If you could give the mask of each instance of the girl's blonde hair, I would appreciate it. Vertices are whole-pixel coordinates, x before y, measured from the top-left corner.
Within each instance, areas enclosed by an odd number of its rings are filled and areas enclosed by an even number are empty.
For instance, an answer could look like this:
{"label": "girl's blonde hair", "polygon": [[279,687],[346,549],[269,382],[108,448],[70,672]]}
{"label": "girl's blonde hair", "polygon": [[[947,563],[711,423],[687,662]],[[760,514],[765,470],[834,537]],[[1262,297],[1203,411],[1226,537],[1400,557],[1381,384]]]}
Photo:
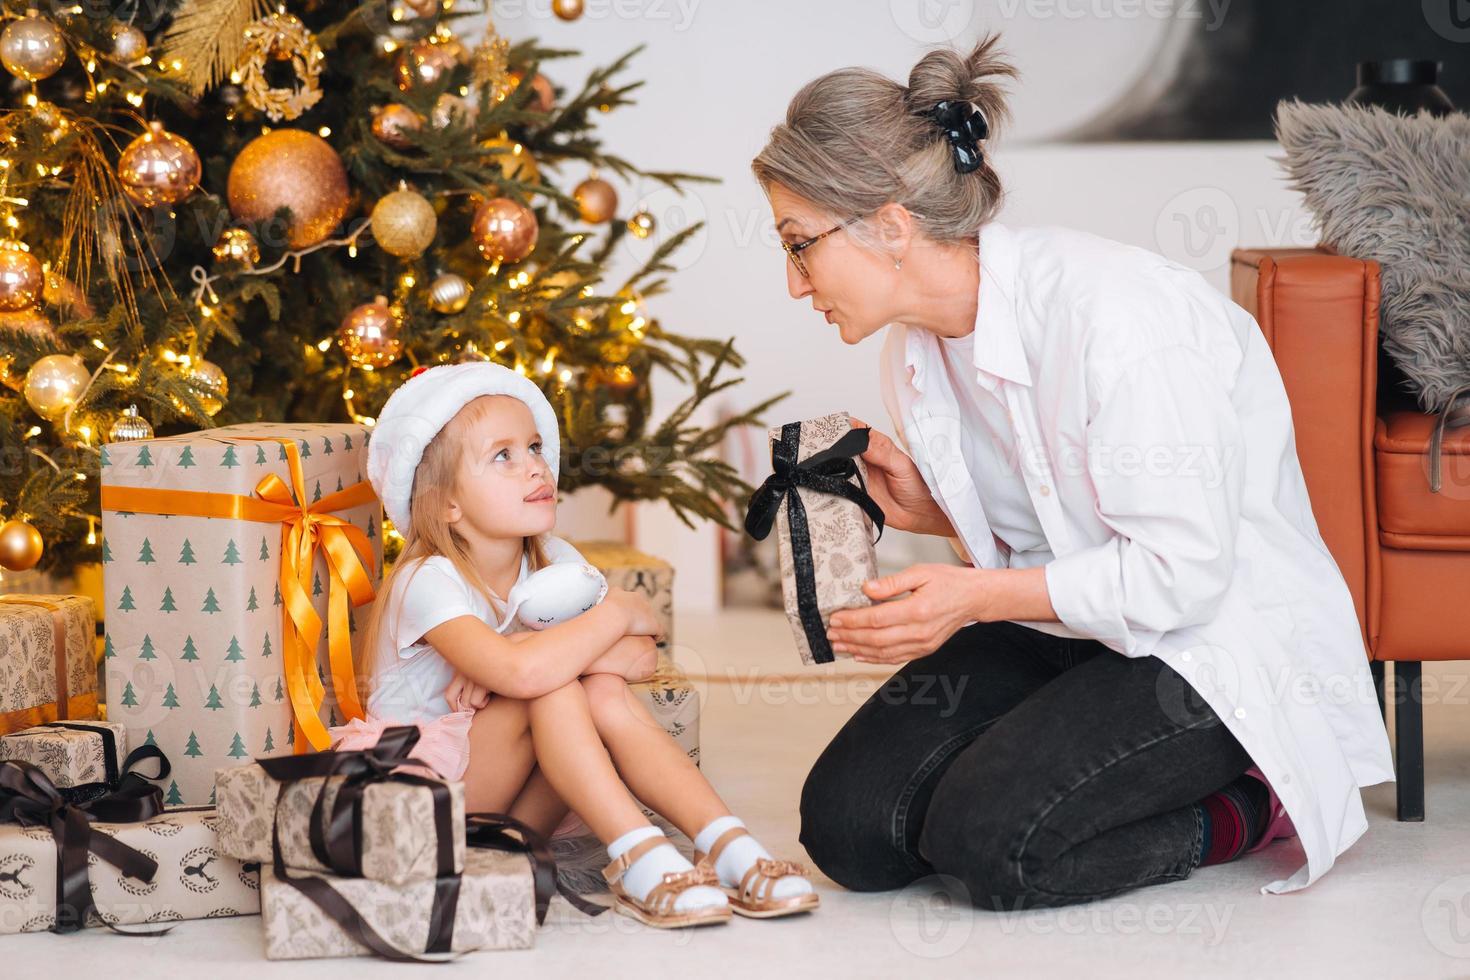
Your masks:
{"label": "girl's blonde hair", "polygon": [[[790,101],[784,121],[772,129],[765,147],[752,162],[753,174],[767,193],[774,182],[821,208],[835,222],[856,216],[867,218],[891,200],[911,211],[921,231],[934,242],[956,244],[968,241],[998,212],[1003,194],[999,178],[988,159],[972,173],[958,173],[953,166],[950,145],[929,113],[939,101],[972,102],[982,110],[989,124],[988,141],[994,138],[1009,115],[1002,79],[1018,76],[1018,71],[997,49],[999,34],[983,37],[969,53],[939,48],[926,53],[910,71],[907,87],[869,68],[846,68],[824,74],[805,85]],[[855,240],[876,251],[884,247],[866,219],[848,227]]]}
{"label": "girl's blonde hair", "polygon": [[[367,698],[376,662],[377,641],[390,610],[387,599],[399,570],[420,565],[418,560],[438,555],[448,558],[465,582],[481,593],[501,617],[506,612],[471,561],[466,540],[443,518],[456,482],[458,468],[466,448],[466,435],[495,397],[514,397],[494,395],[474,398],[447,423],[426,446],[415,471],[409,506],[410,525],[399,557],[379,588],[377,600],[373,603],[361,643],[354,656],[361,697]],[[550,564],[540,537],[526,536],[523,541],[531,572]]]}

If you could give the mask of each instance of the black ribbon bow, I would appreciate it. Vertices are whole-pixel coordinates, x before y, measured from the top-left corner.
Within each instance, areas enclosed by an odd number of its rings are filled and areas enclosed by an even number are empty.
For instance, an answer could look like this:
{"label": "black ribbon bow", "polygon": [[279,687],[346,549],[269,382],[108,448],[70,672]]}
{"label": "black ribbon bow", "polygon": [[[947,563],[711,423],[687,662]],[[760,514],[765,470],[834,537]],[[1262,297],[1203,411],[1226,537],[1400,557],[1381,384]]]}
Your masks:
{"label": "black ribbon bow", "polygon": [[963,174],[977,170],[983,164],[983,154],[976,144],[987,137],[989,132],[988,122],[982,111],[971,102],[946,100],[937,103],[930,111],[929,116],[943,131],[951,146],[952,160],[956,171]]}
{"label": "black ribbon bow", "polygon": [[828,663],[834,660],[816,598],[815,568],[811,551],[810,529],[798,487],[842,497],[860,506],[877,527],[875,542],[881,539],[885,518],[881,508],[868,494],[855,458],[868,449],[869,428],[850,429],[829,448],[798,462],[801,422],[784,424],[780,440],[772,444],[773,474],[750,496],[744,528],[756,540],[767,538],[784,499],[787,505],[800,620],[816,663]]}
{"label": "black ribbon bow", "polygon": [[[157,862],[140,851],[92,827],[91,821],[141,822],[163,812],[163,793],[137,774],[112,793],[83,804],[68,803],[42,769],[25,762],[10,760],[0,763],[0,822],[46,827],[51,831],[57,849],[55,920],[50,932],[69,933],[83,928],[95,907],[88,867],[88,852],[119,869],[125,876],[150,883],[157,872]],[[133,936],[159,936],[173,928],[127,933],[104,921],[114,931]],[[159,751],[161,774],[167,776],[168,762]]]}
{"label": "black ribbon bow", "polygon": [[[309,838],[314,857],[335,874],[361,878],[364,798],[368,786],[385,782],[403,782],[426,787],[432,792],[437,840],[437,867],[427,940],[423,953],[403,950],[385,938],[324,878],[312,875],[293,877],[285,866],[279,843],[279,805],[272,827],[273,872],[278,880],[294,887],[333,920],[354,940],[381,957],[396,961],[439,962],[452,958],[451,947],[462,876],[454,871],[451,798],[447,783],[411,773],[394,771],[399,765],[419,763],[410,756],[421,735],[416,725],[387,727],[374,747],[355,751],[328,751],[256,760],[269,776],[279,782],[281,795],[291,783],[304,778],[343,776],[329,814],[326,807],[326,781],[313,806]],[[558,891],[578,909],[592,916],[607,910],[566,889],[558,880],[548,841],[533,829],[502,813],[467,814],[467,846],[526,853],[532,864],[537,923],[543,924],[553,891]],[[515,830],[521,838],[510,837],[504,830]]]}

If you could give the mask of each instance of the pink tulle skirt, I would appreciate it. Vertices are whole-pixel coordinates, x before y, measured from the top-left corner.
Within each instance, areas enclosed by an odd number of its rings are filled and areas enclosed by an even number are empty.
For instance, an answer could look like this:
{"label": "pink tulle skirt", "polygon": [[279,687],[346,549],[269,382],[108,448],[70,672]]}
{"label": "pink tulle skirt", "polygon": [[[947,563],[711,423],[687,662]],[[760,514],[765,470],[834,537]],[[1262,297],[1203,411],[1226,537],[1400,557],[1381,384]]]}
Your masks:
{"label": "pink tulle skirt", "polygon": [[[421,736],[409,756],[424,765],[401,765],[395,771],[413,772],[450,781],[462,781],[469,764],[468,734],[476,711],[464,710],[451,713],[428,722],[416,723]],[[376,745],[384,730],[399,723],[383,719],[370,717],[366,719],[354,719],[344,725],[328,728],[332,749],[344,751],[368,749]],[[575,811],[570,811],[552,833],[552,839],[576,838],[592,832]]]}
{"label": "pink tulle skirt", "polygon": [[[472,709],[449,713],[432,721],[416,723],[421,735],[409,757],[424,764],[421,766],[400,765],[397,771],[429,770],[420,773],[453,782],[461,780],[468,766],[469,758],[468,735],[475,713]],[[347,751],[369,749],[376,745],[384,730],[400,723],[370,716],[365,719],[353,719],[343,725],[329,728],[328,732],[333,750]]]}

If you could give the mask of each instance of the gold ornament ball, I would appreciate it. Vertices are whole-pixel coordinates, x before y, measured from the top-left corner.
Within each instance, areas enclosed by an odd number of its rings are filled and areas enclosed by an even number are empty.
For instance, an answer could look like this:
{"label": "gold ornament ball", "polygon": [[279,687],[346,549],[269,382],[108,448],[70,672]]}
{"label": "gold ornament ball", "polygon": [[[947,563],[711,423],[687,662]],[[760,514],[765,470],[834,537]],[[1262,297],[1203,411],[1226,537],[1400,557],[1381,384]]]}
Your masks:
{"label": "gold ornament ball", "polygon": [[29,524],[20,520],[10,520],[0,526],[0,565],[9,571],[18,572],[32,568],[39,562],[44,550],[44,542],[39,532]]}
{"label": "gold ornament ball", "polygon": [[[542,113],[549,113],[555,104],[555,93],[553,84],[543,75],[538,72],[531,78],[532,94],[525,108]],[[524,71],[517,69],[510,72],[509,76],[517,89],[524,81]]]}
{"label": "gold ornament ball", "polygon": [[493,151],[493,158],[506,179],[532,183],[540,182],[539,168],[535,159],[525,146],[509,138],[499,137],[483,141],[480,146]]}
{"label": "gold ornament ball", "polygon": [[187,197],[198,185],[202,172],[201,160],[187,140],[165,130],[162,124],[156,120],[149,123],[149,130],[136,138],[121,152],[117,168],[119,180],[126,195],[134,202],[143,207],[175,204]]}
{"label": "gold ornament ball", "polygon": [[377,109],[374,114],[371,126],[374,136],[386,145],[398,149],[405,149],[413,145],[409,135],[422,130],[423,118],[415,111],[400,103],[391,103]]}
{"label": "gold ornament ball", "polygon": [[66,48],[63,34],[53,22],[39,15],[38,10],[30,9],[25,16],[10,22],[0,34],[0,63],[12,74],[27,81],[35,82],[48,78],[59,70],[66,58]]}
{"label": "gold ornament ball", "polygon": [[38,359],[27,372],[23,392],[26,401],[36,413],[49,420],[60,419],[77,399],[89,380],[90,374],[79,359],[70,354],[53,354]]}
{"label": "gold ornament ball", "polygon": [[379,295],[372,301],[356,307],[344,318],[338,333],[339,342],[350,361],[358,367],[380,369],[392,364],[401,355],[403,348],[400,323],[389,306],[386,297]]}
{"label": "gold ornament ball", "polygon": [[400,189],[387,194],[377,202],[370,215],[371,232],[378,244],[388,253],[400,258],[415,258],[421,255],[433,241],[437,227],[437,218],[432,204],[420,194],[400,183]]}
{"label": "gold ornament ball", "polygon": [[529,208],[509,198],[499,197],[485,202],[479,206],[472,220],[471,233],[483,255],[488,259],[499,262],[517,262],[529,255],[534,248],[539,234],[539,225],[535,214]]}
{"label": "gold ornament ball", "polygon": [[225,230],[212,248],[212,253],[217,261],[229,263],[237,263],[248,269],[253,267],[259,261],[261,253],[256,237],[246,228],[231,228]]}
{"label": "gold ornament ball", "polygon": [[107,438],[108,442],[126,442],[153,438],[155,432],[148,420],[140,415],[136,405],[130,405],[109,427]]}
{"label": "gold ornament ball", "polygon": [[203,359],[193,360],[185,371],[184,378],[189,387],[193,389],[207,415],[214,417],[222,408],[225,400],[228,396],[228,380],[223,370],[213,362]]}
{"label": "gold ornament ball", "polygon": [[41,300],[45,284],[45,273],[39,260],[14,240],[0,242],[0,311],[14,312],[34,308]]}
{"label": "gold ornament ball", "polygon": [[436,129],[443,129],[455,123],[467,127],[473,127],[478,118],[478,96],[472,90],[469,95],[462,96],[446,92],[438,97],[431,111],[431,122]]}
{"label": "gold ornament ball", "polygon": [[94,315],[94,310],[81,288],[71,281],[54,270],[46,271],[42,297],[44,302],[58,310],[64,315],[86,318]]}
{"label": "gold ornament ball", "polygon": [[255,138],[240,151],[230,168],[227,184],[227,196],[232,215],[245,222],[261,222],[269,219],[280,206],[290,207],[292,218],[288,239],[291,249],[303,249],[325,240],[342,220],[350,203],[347,172],[337,151],[322,137],[299,129],[279,129]]}
{"label": "gold ornament ball", "polygon": [[628,219],[627,224],[628,231],[639,239],[646,239],[656,230],[656,222],[652,214],[646,210],[640,210]]}
{"label": "gold ornament ball", "polygon": [[408,92],[418,87],[435,85],[456,66],[458,53],[456,45],[431,37],[416,42],[403,50],[396,64],[396,82],[400,90]]}
{"label": "gold ornament ball", "polygon": [[114,34],[112,41],[114,57],[124,64],[132,65],[148,54],[148,40],[143,31],[132,25],[120,25]]}
{"label": "gold ornament ball", "polygon": [[454,314],[460,312],[467,306],[471,293],[470,284],[462,277],[453,273],[444,273],[434,279],[430,286],[429,295],[429,304],[434,311],[443,314]]}
{"label": "gold ornament ball", "polygon": [[551,8],[557,17],[565,21],[573,21],[581,17],[584,11],[584,0],[552,0]]}
{"label": "gold ornament ball", "polygon": [[579,184],[574,190],[574,197],[578,205],[582,221],[594,224],[609,221],[615,214],[618,202],[616,191],[610,183],[598,177],[590,177]]}

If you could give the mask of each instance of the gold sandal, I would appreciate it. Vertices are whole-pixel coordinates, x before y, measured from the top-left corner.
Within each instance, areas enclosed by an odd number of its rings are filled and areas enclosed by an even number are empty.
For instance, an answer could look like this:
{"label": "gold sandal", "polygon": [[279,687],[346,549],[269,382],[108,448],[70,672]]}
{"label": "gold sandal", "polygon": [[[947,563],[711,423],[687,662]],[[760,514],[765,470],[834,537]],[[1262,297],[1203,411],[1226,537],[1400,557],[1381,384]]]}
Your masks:
{"label": "gold sandal", "polygon": [[[785,898],[772,898],[770,894],[778,878],[790,875],[808,876],[805,866],[797,862],[760,857],[745,874],[737,887],[724,889],[730,900],[731,908],[735,913],[752,918],[771,918],[811,911],[820,905],[820,897],[815,891]],[[723,849],[730,840],[749,833],[746,828],[737,826],[729,829],[716,840],[708,854],[695,850],[695,866],[705,868],[714,875],[714,865]]]}
{"label": "gold sandal", "polygon": [[670,843],[666,836],[660,835],[642,840],[605,867],[602,872],[615,899],[614,909],[654,928],[676,928],[728,922],[732,915],[728,905],[676,912],[674,905],[679,895],[690,888],[701,885],[719,887],[718,877],[711,866],[697,866],[687,871],[665,873],[660,884],[654,886],[645,900],[640,901],[626,892],[620,883],[623,873],[642,855],[655,847]]}

